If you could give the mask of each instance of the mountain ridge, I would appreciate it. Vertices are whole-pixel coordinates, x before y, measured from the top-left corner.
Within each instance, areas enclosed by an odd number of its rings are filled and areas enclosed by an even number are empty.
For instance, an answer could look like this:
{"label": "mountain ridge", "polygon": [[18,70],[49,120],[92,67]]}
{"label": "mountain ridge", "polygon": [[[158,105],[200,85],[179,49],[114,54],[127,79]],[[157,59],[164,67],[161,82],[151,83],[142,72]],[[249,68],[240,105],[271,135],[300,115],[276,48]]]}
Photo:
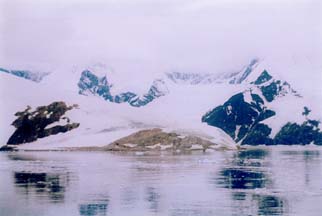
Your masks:
{"label": "mountain ridge", "polygon": [[[18,100],[12,101],[9,96],[5,96],[5,104],[16,104],[14,110],[6,110],[7,116],[29,105],[35,107],[47,105],[54,101],[63,101],[69,104],[79,104],[80,109],[71,112],[72,120],[81,123],[79,127],[65,134],[61,134],[38,140],[33,143],[22,146],[37,146],[50,140],[62,140],[58,137],[64,137],[63,145],[79,145],[78,136],[90,143],[96,142],[103,145],[105,139],[121,138],[142,129],[161,128],[172,128],[176,130],[184,130],[199,134],[205,133],[208,137],[212,137],[211,142],[234,145],[239,144],[277,144],[276,139],[287,143],[302,142],[320,144],[320,123],[321,117],[317,111],[313,109],[304,96],[299,94],[291,85],[272,72],[268,66],[267,62],[254,59],[240,71],[222,74],[173,73],[169,78],[169,73],[155,77],[143,91],[129,90],[126,82],[117,84],[114,72],[102,66],[99,71],[88,68],[82,71],[73,73],[73,79],[65,79],[70,76],[56,76],[55,79],[46,78],[46,82],[35,83],[31,86],[25,85],[25,80],[11,79],[0,74],[0,78],[5,82],[9,81],[4,88],[10,90],[10,94]],[[314,138],[306,137],[296,140],[289,138],[294,137],[294,133],[306,134],[302,131],[308,131]],[[7,117],[6,123],[2,126],[7,128],[14,119]],[[72,89],[71,93],[62,85],[71,84],[68,89]],[[19,92],[21,88],[29,90],[24,92]],[[27,95],[32,95],[33,100],[29,99]],[[123,77],[124,81],[132,77]],[[305,106],[309,111],[303,112]],[[118,85],[124,85],[120,89]],[[89,140],[90,136],[94,140]]]}

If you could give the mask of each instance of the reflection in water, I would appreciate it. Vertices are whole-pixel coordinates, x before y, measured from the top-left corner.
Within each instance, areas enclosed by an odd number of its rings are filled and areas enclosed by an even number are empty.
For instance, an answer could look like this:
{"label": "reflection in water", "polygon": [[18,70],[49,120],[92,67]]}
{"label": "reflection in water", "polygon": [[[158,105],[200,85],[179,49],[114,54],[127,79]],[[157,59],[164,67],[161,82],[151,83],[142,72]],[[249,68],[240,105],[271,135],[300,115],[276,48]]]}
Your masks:
{"label": "reflection in water", "polygon": [[239,151],[238,154],[238,158],[241,159],[265,159],[268,155],[268,151],[267,151],[263,149],[248,149],[250,150]]}
{"label": "reflection in water", "polygon": [[180,216],[198,215],[203,216],[247,216],[251,215],[274,216],[302,215],[309,216],[315,216],[322,211],[322,181],[322,150],[292,149],[258,149],[238,151],[214,152],[210,154],[168,155],[135,155],[88,152],[32,152],[0,153],[0,215],[51,216],[55,215],[82,216],[133,216],[157,215]]}
{"label": "reflection in water", "polygon": [[257,172],[253,171],[245,170],[231,168],[227,168],[227,169],[221,171],[220,175],[223,177],[219,179],[218,184],[222,185],[226,188],[235,189],[252,189],[261,188],[265,187],[266,179],[265,175],[261,172]]}
{"label": "reflection in water", "polygon": [[312,150],[306,150],[304,151],[303,152],[304,158],[306,161],[315,160],[313,159],[318,159],[320,155],[320,152],[315,150],[314,151]]}
{"label": "reflection in water", "polygon": [[134,188],[129,187],[125,187],[121,193],[122,193],[121,196],[122,206],[125,208],[129,209],[134,208],[137,201],[137,194],[135,193]]}
{"label": "reflection in water", "polygon": [[64,198],[65,186],[66,188],[65,182],[63,182],[62,177],[58,174],[37,173],[19,172],[15,172],[14,175],[15,182],[15,186],[21,189],[24,189],[22,193],[22,191],[19,192],[27,195],[34,193],[39,194],[40,198],[43,195],[48,195],[51,201],[58,202],[63,202]]}
{"label": "reflection in water", "polygon": [[232,200],[236,203],[234,203],[236,215],[248,215],[249,207],[251,202],[251,206],[256,207],[256,215],[263,215],[267,216],[276,215],[283,215],[285,205],[285,201],[277,196],[253,193],[254,189],[263,189],[272,187],[272,181],[264,170],[265,166],[265,159],[269,156],[268,152],[262,149],[252,149],[250,150],[241,151],[235,154],[230,164],[228,164],[221,170],[217,179],[217,184],[222,187],[234,190],[231,192]]}
{"label": "reflection in water", "polygon": [[217,215],[210,209],[204,209],[199,207],[192,208],[189,206],[184,207],[186,208],[176,209],[172,210],[171,215],[172,216],[212,216]]}
{"label": "reflection in water", "polygon": [[246,193],[244,192],[236,191],[238,192],[233,192],[232,195],[233,200],[239,201],[243,201],[246,200]]}
{"label": "reflection in water", "polygon": [[99,201],[95,203],[85,204],[80,204],[79,207],[79,212],[81,216],[106,216],[108,208],[109,200],[102,200],[104,201]]}
{"label": "reflection in water", "polygon": [[156,192],[156,189],[152,187],[147,187],[146,190],[146,195],[147,193],[145,200],[150,204],[149,207],[152,212],[158,212],[159,210],[160,194]]}
{"label": "reflection in water", "polygon": [[282,199],[275,196],[267,195],[255,195],[254,194],[253,199],[257,201],[258,205],[258,215],[272,216],[275,215],[283,215],[283,212],[284,202]]}
{"label": "reflection in water", "polygon": [[263,165],[264,161],[269,155],[267,151],[262,149],[248,149],[250,150],[239,151],[239,152],[235,154],[234,159],[232,163],[236,166],[243,166],[241,167],[247,166],[256,167],[260,167]]}
{"label": "reflection in water", "polygon": [[37,158],[34,157],[29,155],[25,155],[13,154],[9,154],[8,157],[10,160],[17,161],[37,161]]}
{"label": "reflection in water", "polygon": [[260,169],[263,165],[264,160],[268,155],[267,151],[260,149],[249,149],[251,150],[246,150],[235,153],[233,158],[230,163],[226,165],[214,179],[218,179],[217,183],[221,186],[232,189],[248,189],[265,188],[268,179],[264,172]]}
{"label": "reflection in water", "polygon": [[280,154],[293,157],[294,156],[304,156],[305,159],[311,160],[319,157],[320,155],[320,151],[316,150],[300,150],[302,151],[298,150],[285,150],[280,152],[282,153]]}
{"label": "reflection in water", "polygon": [[299,164],[301,165],[296,168],[298,169],[298,173],[300,173],[304,175],[304,182],[306,186],[310,187],[312,183],[312,181],[317,181],[315,180],[320,178],[314,176],[318,173],[320,173],[322,163],[321,165],[320,161],[319,161],[321,157],[320,151],[316,150],[310,150],[304,149],[306,150],[287,150],[281,151],[282,157],[283,155],[284,160],[289,161],[292,165],[293,166],[297,166],[295,165]]}

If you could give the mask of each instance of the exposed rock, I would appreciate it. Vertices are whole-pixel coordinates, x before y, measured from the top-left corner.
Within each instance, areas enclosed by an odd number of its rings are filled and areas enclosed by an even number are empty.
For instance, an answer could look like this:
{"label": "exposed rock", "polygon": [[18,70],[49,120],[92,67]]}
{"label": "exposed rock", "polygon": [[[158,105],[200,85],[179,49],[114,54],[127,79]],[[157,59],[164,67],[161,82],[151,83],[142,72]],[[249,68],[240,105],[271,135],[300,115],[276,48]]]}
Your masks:
{"label": "exposed rock", "polygon": [[272,102],[275,98],[286,96],[287,94],[291,94],[296,96],[298,97],[302,97],[302,96],[298,94],[295,90],[291,88],[290,84],[284,81],[272,79],[272,78],[266,81],[266,82],[258,84],[256,87],[260,89],[261,92],[264,97],[268,102]]}
{"label": "exposed rock", "polygon": [[[37,107],[35,111],[31,111],[31,107],[29,106],[23,112],[18,112],[14,115],[18,117],[12,124],[16,129],[12,136],[8,140],[7,144],[15,145],[25,143],[31,142],[41,138],[60,133],[64,133],[68,131],[78,127],[80,123],[70,123],[70,119],[68,117],[64,116],[66,112],[74,108],[77,108],[78,105],[68,106],[63,102],[54,102],[49,105]],[[66,125],[57,125],[52,127],[48,127],[53,123],[59,122],[61,121],[66,121]]]}
{"label": "exposed rock", "polygon": [[322,145],[322,133],[318,127],[318,126],[320,122],[312,120],[309,120],[304,122],[304,123],[300,125],[296,123],[288,123],[284,126],[282,128],[278,133],[275,138],[275,143],[278,144],[284,144],[289,145],[298,144],[305,145],[313,143],[317,145]]}
{"label": "exposed rock", "polygon": [[[226,102],[221,106],[217,107],[202,117],[202,121],[212,126],[218,127],[225,131],[229,135],[237,142],[238,142],[248,137],[246,140],[250,140],[249,136],[256,133],[256,134],[261,136],[258,140],[264,140],[266,136],[267,132],[259,132],[259,128],[264,128],[262,127],[255,127],[258,123],[270,117],[276,115],[274,111],[268,109],[264,106],[264,102],[259,95],[248,92],[244,93],[240,93],[233,96]],[[250,94],[252,100],[250,103],[245,101],[244,94]]]}
{"label": "exposed rock", "polygon": [[272,76],[265,70],[264,70],[254,83],[255,85],[259,85],[264,83],[272,79]]}
{"label": "exposed rock", "polygon": [[310,114],[311,110],[307,107],[305,105],[304,110],[302,113],[302,115],[306,116],[306,117]]}
{"label": "exposed rock", "polygon": [[172,132],[165,132],[158,128],[145,130],[140,131],[118,140],[102,148],[101,150],[114,151],[159,151],[163,150],[168,151],[191,151],[196,150],[205,151],[208,149],[218,149],[219,147],[218,145],[208,140],[206,140],[196,136],[185,136]]}
{"label": "exposed rock", "polygon": [[274,140],[269,137],[269,136],[271,132],[271,128],[268,128],[270,127],[264,124],[260,123],[258,124],[257,124],[252,128],[243,141],[242,144],[254,145],[263,144],[270,145],[274,144]]}

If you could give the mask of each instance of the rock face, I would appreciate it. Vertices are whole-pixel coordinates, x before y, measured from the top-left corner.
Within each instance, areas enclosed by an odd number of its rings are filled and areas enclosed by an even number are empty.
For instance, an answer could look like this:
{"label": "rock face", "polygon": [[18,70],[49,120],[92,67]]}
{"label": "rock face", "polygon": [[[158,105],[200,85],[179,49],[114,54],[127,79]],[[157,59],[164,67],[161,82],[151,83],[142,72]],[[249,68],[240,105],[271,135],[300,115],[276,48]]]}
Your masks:
{"label": "rock face", "polygon": [[[270,117],[275,115],[275,112],[269,109],[264,106],[264,102],[259,95],[250,93],[249,91],[244,93],[240,93],[233,96],[226,102],[221,106],[217,107],[202,117],[202,121],[207,123],[212,126],[218,127],[224,130],[228,134],[237,142],[242,140],[251,141],[252,143],[257,142],[264,144],[269,144],[273,141],[267,138],[267,132],[269,135],[271,131],[265,124],[261,124],[260,122]],[[245,95],[251,98],[250,102],[245,102]],[[256,140],[254,140],[254,136],[256,133]]]}
{"label": "rock face", "polygon": [[170,132],[171,133],[165,132],[158,128],[154,128],[156,129],[143,130],[130,135],[126,137],[120,139],[104,147],[100,150],[115,151],[159,151],[163,150],[168,151],[187,151],[198,150],[205,151],[208,149],[218,149],[218,145],[210,141],[201,138],[196,136],[183,136],[176,133]]}
{"label": "rock face", "polygon": [[[12,124],[16,129],[12,136],[11,136],[6,144],[15,145],[31,142],[41,138],[60,133],[64,133],[78,127],[80,123],[70,123],[70,119],[68,117],[64,116],[66,112],[74,108],[77,108],[78,105],[68,106],[63,102],[54,102],[49,105],[37,107],[35,111],[31,111],[31,107],[28,106],[27,109],[21,112],[18,112],[14,115],[18,117]],[[64,125],[60,125],[63,121],[67,122]],[[50,127],[54,123],[59,123],[59,125],[54,125]]]}
{"label": "rock face", "polygon": [[[271,135],[272,130],[271,126],[266,124],[265,120],[273,117],[277,114],[275,110],[269,109],[270,103],[279,98],[285,97],[302,98],[296,91],[291,88],[290,84],[284,81],[274,79],[265,69],[255,81],[249,83],[250,88],[229,98],[224,104],[215,108],[207,113],[202,117],[202,121],[208,124],[222,129],[237,142],[244,144],[256,145],[263,144],[269,145],[280,144],[301,144],[303,145],[313,143],[321,145],[321,140],[322,134],[319,128],[320,121],[308,119],[308,116],[310,112],[309,108],[305,107],[303,112],[301,113],[306,120],[301,124],[289,122],[284,125],[275,136]],[[283,104],[278,105],[283,106]]]}
{"label": "rock face", "polygon": [[83,71],[80,79],[78,83],[79,93],[83,95],[97,95],[108,101],[116,103],[127,103],[134,107],[138,107],[143,106],[151,102],[155,99],[162,96],[167,95],[168,91],[164,81],[160,79],[155,80],[152,84],[147,93],[141,96],[135,93],[130,91],[121,93],[116,95],[111,95],[111,89],[113,85],[109,83],[106,76],[102,77],[99,77],[90,71],[88,70]]}

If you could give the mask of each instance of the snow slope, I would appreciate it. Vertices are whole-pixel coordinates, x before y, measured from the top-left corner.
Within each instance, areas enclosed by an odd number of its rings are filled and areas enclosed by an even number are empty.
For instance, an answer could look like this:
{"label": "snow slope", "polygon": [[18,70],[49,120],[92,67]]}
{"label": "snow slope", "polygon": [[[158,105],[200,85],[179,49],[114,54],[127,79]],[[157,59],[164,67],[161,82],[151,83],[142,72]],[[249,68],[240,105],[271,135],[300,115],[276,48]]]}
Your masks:
{"label": "snow slope", "polygon": [[[143,129],[159,127],[167,131],[175,131],[185,134],[194,134],[235,149],[235,143],[221,130],[201,123],[200,118],[201,114],[212,107],[217,99],[223,101],[222,94],[209,94],[209,92],[220,92],[225,86],[217,87],[203,86],[197,87],[192,85],[188,88],[181,86],[170,86],[172,93],[141,108],[132,107],[127,104],[119,104],[107,102],[97,97],[88,97],[80,95],[73,90],[69,91],[68,88],[57,86],[57,82],[42,82],[37,84],[6,74],[0,74],[1,92],[1,98],[5,105],[0,110],[2,120],[0,125],[1,137],[1,144],[5,144],[14,130],[14,126],[9,126],[15,119],[14,113],[24,110],[28,105],[33,108],[43,105],[47,105],[54,101],[65,101],[68,105],[75,104],[79,104],[79,109],[68,111],[66,114],[72,121],[80,123],[80,127],[67,133],[55,135],[40,139],[34,142],[17,146],[20,149],[25,149],[42,150],[55,149],[67,147],[104,146],[120,138]],[[197,106],[192,106],[192,104],[200,104]],[[206,97],[201,97],[201,95],[206,95]],[[231,93],[226,92],[227,96]]]}

